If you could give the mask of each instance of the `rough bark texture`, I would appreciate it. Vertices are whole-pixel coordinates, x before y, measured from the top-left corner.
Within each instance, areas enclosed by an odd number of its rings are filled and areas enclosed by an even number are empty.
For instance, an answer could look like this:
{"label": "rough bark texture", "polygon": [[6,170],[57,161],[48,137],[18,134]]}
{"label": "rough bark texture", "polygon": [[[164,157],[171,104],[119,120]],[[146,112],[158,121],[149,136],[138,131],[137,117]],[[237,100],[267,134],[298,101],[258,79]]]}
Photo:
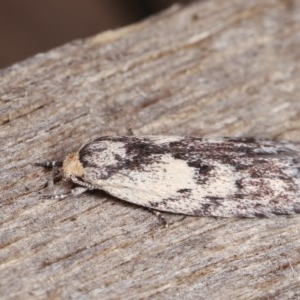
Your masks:
{"label": "rough bark texture", "polygon": [[[300,216],[291,217],[281,216],[269,219],[233,219],[185,217],[167,214],[169,228],[162,228],[155,217],[144,209],[115,199],[101,192],[91,193],[61,201],[45,199],[43,195],[51,192],[51,187],[45,187],[50,173],[34,166],[34,162],[62,158],[92,137],[110,134],[125,134],[130,127],[135,134],[165,134],[211,136],[241,136],[270,137],[300,141],[300,1],[261,0],[245,1],[214,0],[194,4],[187,7],[176,6],[161,14],[135,25],[103,33],[85,40],[75,41],[44,54],[40,54],[0,72],[0,139],[1,190],[0,213],[0,294],[3,299],[141,299],[145,298],[166,299],[300,299]],[[56,183],[55,191],[65,190],[66,184]]]}

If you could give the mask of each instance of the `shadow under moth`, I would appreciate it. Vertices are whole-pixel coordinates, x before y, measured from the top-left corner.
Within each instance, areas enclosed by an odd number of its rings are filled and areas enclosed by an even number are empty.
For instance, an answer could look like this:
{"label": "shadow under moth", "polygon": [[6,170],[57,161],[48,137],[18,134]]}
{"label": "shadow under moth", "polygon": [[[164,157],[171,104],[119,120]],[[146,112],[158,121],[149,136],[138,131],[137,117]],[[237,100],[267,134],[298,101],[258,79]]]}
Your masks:
{"label": "shadow under moth", "polygon": [[69,193],[54,196],[52,198],[61,199],[71,195],[78,195],[88,190],[102,190],[122,200],[155,210],[196,216],[241,217],[259,217],[286,214],[300,213],[300,144],[283,141],[278,141],[249,138],[211,138],[168,136],[103,136],[95,139],[82,146],[78,151],[68,155],[63,162],[38,163],[44,167],[62,166],[63,175],[65,179],[73,182],[77,187],[71,189]]}

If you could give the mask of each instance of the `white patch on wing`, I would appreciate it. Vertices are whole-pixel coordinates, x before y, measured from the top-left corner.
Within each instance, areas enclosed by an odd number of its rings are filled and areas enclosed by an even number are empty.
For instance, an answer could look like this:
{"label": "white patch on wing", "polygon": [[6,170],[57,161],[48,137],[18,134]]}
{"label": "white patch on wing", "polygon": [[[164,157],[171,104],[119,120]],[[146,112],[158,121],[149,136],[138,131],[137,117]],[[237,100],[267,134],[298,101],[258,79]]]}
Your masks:
{"label": "white patch on wing", "polygon": [[[190,211],[199,208],[199,204],[209,202],[205,197],[210,196],[223,198],[236,192],[237,189],[235,185],[236,178],[234,169],[230,165],[226,165],[213,161],[207,162],[215,167],[211,172],[211,176],[206,176],[207,180],[204,184],[197,184],[197,177],[202,176],[198,174],[199,169],[188,166],[186,161],[176,159],[169,155],[162,155],[159,162],[144,166],[143,172],[132,170],[121,170],[109,178],[109,180],[100,180],[96,182],[91,182],[92,184],[117,197],[131,202],[140,205],[149,207],[149,202],[158,202],[164,199],[182,197],[183,201],[169,201],[167,206],[175,211],[182,212],[185,200]],[[188,198],[178,193],[179,189],[191,189],[191,193]]]}
{"label": "white patch on wing", "polygon": [[116,142],[112,143],[109,141],[101,141],[102,144],[106,144],[105,145],[107,148],[108,149],[104,151],[99,153],[99,161],[102,161],[103,165],[112,165],[117,163],[118,161],[116,158],[115,154],[117,154],[121,157],[125,157],[126,155],[126,151],[124,147],[124,143],[122,142]]}
{"label": "white patch on wing", "polygon": [[185,138],[181,136],[149,136],[148,138],[153,142],[157,144],[161,144],[165,143],[176,142],[180,141]]}

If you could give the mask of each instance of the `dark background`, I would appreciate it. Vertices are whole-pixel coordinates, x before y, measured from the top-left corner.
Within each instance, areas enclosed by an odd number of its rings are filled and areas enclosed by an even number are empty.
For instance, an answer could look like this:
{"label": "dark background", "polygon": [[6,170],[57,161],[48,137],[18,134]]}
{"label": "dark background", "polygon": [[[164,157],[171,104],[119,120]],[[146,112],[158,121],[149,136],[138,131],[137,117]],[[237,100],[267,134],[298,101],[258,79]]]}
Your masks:
{"label": "dark background", "polygon": [[139,21],[168,7],[175,3],[188,4],[191,0],[111,0],[0,0],[0,36],[1,40],[0,55],[0,69],[40,52],[44,52],[50,49],[68,42],[75,39],[87,37],[108,29],[113,29]]}

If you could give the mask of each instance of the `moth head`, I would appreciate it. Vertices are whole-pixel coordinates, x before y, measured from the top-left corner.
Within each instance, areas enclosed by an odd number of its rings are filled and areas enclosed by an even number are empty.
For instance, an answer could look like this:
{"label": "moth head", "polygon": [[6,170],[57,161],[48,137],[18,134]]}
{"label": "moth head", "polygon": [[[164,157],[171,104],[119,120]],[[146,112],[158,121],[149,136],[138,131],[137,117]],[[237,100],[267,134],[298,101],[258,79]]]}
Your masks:
{"label": "moth head", "polygon": [[62,168],[63,172],[63,176],[65,180],[70,180],[72,175],[73,176],[78,177],[82,177],[83,175],[83,167],[80,161],[79,162],[79,157],[78,152],[75,152],[68,155],[67,156],[63,162],[63,166]]}

